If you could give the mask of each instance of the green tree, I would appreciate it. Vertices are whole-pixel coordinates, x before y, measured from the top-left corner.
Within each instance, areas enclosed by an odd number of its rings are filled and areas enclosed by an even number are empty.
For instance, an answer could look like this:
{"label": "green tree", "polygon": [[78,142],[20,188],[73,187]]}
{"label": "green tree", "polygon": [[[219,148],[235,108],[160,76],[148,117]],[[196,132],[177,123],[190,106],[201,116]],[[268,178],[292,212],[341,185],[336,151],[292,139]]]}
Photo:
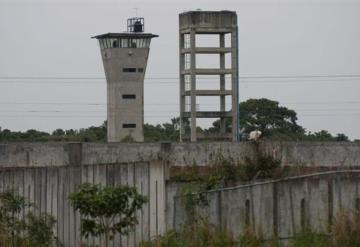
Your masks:
{"label": "green tree", "polygon": [[104,236],[104,246],[108,246],[108,241],[117,233],[125,235],[132,231],[137,222],[136,211],[140,209],[147,200],[147,198],[139,194],[135,188],[127,186],[105,187],[88,183],[84,183],[79,187],[77,191],[71,194],[69,198],[75,210],[79,210],[82,216],[81,223],[81,234],[87,238],[90,236]]}
{"label": "green tree", "polygon": [[245,133],[249,133],[254,130],[258,129],[262,132],[264,136],[270,136],[277,133],[300,134],[304,134],[304,129],[297,124],[297,115],[295,111],[279,105],[278,101],[274,101],[267,99],[264,98],[260,99],[250,99],[240,104],[240,125],[242,129],[243,127]]}
{"label": "green tree", "polygon": [[65,131],[61,129],[55,129],[57,130],[53,131],[52,135],[57,136],[61,136],[65,135]]}
{"label": "green tree", "polygon": [[346,135],[342,133],[338,133],[335,137],[335,141],[349,141],[348,135],[347,137]]}
{"label": "green tree", "polygon": [[[276,139],[276,136],[281,136],[285,135],[292,136],[300,136],[304,134],[305,130],[297,124],[297,115],[295,111],[279,105],[279,102],[270,100],[265,98],[259,99],[250,99],[239,104],[240,111],[239,120],[242,133],[247,135],[254,130],[260,130],[263,136]],[[213,123],[213,127],[208,130],[210,132],[218,132],[220,129],[220,121],[218,120]],[[226,131],[231,133],[231,124],[230,120],[226,120]]]}
{"label": "green tree", "polygon": [[[146,124],[144,126],[144,137],[146,142],[168,141],[179,141],[180,133],[180,118],[178,117],[176,118],[172,118],[170,123],[165,123],[161,125],[160,124],[156,125]],[[184,129],[187,130],[189,129],[189,122],[185,120],[185,124]]]}
{"label": "green tree", "polygon": [[307,138],[308,140],[315,141],[334,141],[334,137],[326,130],[322,130],[317,132],[312,133],[308,133]]}

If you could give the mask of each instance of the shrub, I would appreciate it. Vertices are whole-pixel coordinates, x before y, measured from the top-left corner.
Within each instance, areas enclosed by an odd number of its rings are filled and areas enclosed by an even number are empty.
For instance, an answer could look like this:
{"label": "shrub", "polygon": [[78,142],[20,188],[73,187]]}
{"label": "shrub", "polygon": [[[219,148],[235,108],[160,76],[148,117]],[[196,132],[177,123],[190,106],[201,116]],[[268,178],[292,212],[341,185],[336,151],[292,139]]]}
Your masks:
{"label": "shrub", "polygon": [[35,215],[32,213],[28,213],[20,225],[23,230],[25,246],[44,247],[50,246],[55,243],[59,244],[53,233],[53,227],[56,222],[55,218],[50,215],[46,214]]}
{"label": "shrub", "polygon": [[33,213],[27,213],[21,220],[20,214],[25,208],[29,208],[33,206],[32,204],[26,202],[25,198],[21,196],[13,190],[7,190],[0,193],[0,246],[33,247],[42,247],[51,246],[55,244],[61,244],[56,239],[52,230],[56,220],[51,216],[45,213],[42,213],[38,215],[34,215]]}
{"label": "shrub", "polygon": [[295,247],[306,247],[311,246],[322,247],[326,247],[331,246],[331,242],[327,236],[323,234],[314,231],[308,227],[305,228],[305,229],[295,235],[295,236],[290,242],[290,246]]}
{"label": "shrub", "polygon": [[144,196],[140,195],[135,188],[127,186],[105,187],[88,183],[84,183],[79,187],[77,191],[71,194],[69,198],[75,210],[79,210],[82,216],[81,223],[81,234],[87,238],[90,236],[104,236],[104,246],[108,246],[108,240],[112,238],[115,233],[118,233],[126,235],[131,231],[137,223],[136,211],[140,209],[147,200]]}
{"label": "shrub", "polygon": [[249,181],[255,179],[265,179],[274,178],[276,174],[277,178],[281,172],[282,168],[281,167],[281,161],[277,160],[270,156],[260,156],[254,161],[248,158],[246,158],[246,162],[242,167],[241,171],[240,172],[240,176],[241,180],[245,181]]}

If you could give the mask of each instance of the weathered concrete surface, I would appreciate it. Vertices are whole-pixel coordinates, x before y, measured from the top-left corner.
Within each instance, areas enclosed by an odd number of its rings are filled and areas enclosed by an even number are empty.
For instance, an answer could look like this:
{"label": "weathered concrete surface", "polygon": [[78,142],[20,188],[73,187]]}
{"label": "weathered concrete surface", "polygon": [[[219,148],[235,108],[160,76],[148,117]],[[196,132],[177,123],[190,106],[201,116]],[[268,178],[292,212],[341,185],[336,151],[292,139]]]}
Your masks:
{"label": "weathered concrete surface", "polygon": [[360,166],[360,143],[344,142],[261,142],[259,146],[259,152],[263,155],[270,155],[280,160],[281,160],[282,165],[296,165],[324,167],[355,167]]}
{"label": "weathered concrete surface", "polygon": [[[114,242],[117,247],[119,242],[124,246],[134,246],[142,240],[148,239],[180,224],[179,220],[184,220],[185,216],[180,204],[174,203],[173,196],[179,193],[181,187],[168,181],[168,166],[212,165],[221,160],[229,160],[235,163],[243,163],[246,157],[253,158],[257,155],[271,155],[281,160],[286,165],[320,166],[341,168],[348,167],[360,167],[360,144],[350,143],[265,143],[256,144],[248,142],[239,143],[219,142],[210,143],[134,143],[130,144],[118,143],[101,144],[97,143],[0,143],[0,189],[15,187],[20,193],[39,206],[37,210],[50,213],[58,219],[56,230],[58,238],[67,246],[78,246],[80,241],[79,228],[80,219],[68,203],[67,197],[80,183],[87,182],[100,183],[106,185],[126,184],[136,186],[141,193],[149,197],[149,202],[139,214],[140,223],[133,234],[125,238],[115,237]],[[245,186],[208,194],[213,204],[198,211],[204,215],[211,215],[210,220],[237,233],[243,229],[246,217],[256,231],[269,235],[275,231],[282,237],[289,236],[298,230],[304,219],[312,225],[320,228],[342,208],[354,208],[356,198],[360,198],[359,187],[360,175],[350,176],[343,174],[327,177],[315,176]],[[305,207],[301,210],[303,198]],[[96,244],[99,240],[89,240]]]}
{"label": "weathered concrete surface", "polygon": [[211,165],[222,159],[231,161],[235,163],[240,163],[244,162],[246,157],[252,159],[258,155],[270,155],[282,161],[282,165],[298,166],[327,167],[333,168],[350,167],[356,167],[360,166],[360,144],[348,142],[326,142],[322,143],[310,142],[262,142],[258,144],[250,142],[233,143],[227,142],[215,142],[207,143],[202,143],[0,143],[0,167],[34,167],[57,166],[124,163],[131,162],[145,162],[149,161],[162,160],[172,166],[179,166],[198,165],[200,166]]}
{"label": "weathered concrete surface", "polygon": [[30,167],[53,166],[58,166],[78,164],[80,160],[79,156],[81,152],[81,144],[77,143],[0,143],[0,167]]}
{"label": "weathered concrete surface", "polygon": [[126,33],[109,33],[95,36],[99,41],[101,52],[107,83],[107,137],[108,142],[119,142],[126,138],[131,138],[138,142],[144,142],[144,136],[143,130],[144,120],[144,78],[148,60],[150,43],[151,39],[159,36],[148,33],[138,32],[128,32]]}
{"label": "weathered concrete surface", "polygon": [[[179,14],[179,48],[180,54],[179,58],[180,96],[180,140],[188,139],[192,142],[196,142],[199,137],[196,132],[197,127],[196,122],[196,118],[220,118],[220,132],[224,138],[228,137],[225,130],[225,122],[226,118],[231,118],[232,124],[231,140],[235,142],[238,141],[238,101],[238,38],[237,15],[235,11],[190,11]],[[208,111],[198,111],[196,105],[197,97],[197,96],[219,96],[220,100],[220,111],[216,110]],[[197,75],[218,75],[220,89],[213,87],[211,91],[200,91],[196,90],[196,81]],[[217,54],[220,59],[220,64],[215,68],[203,67],[196,62],[198,51],[202,54]],[[202,34],[209,34],[218,36],[220,44],[215,46],[198,49],[199,45],[196,42],[196,36]],[[231,75],[231,90],[227,90],[227,95],[231,96],[230,112],[226,112],[225,89],[225,75]],[[231,57],[231,65],[225,64],[225,52],[229,52]],[[191,119],[190,124],[190,133],[185,133],[185,120]],[[225,47],[225,34],[228,34],[231,38],[230,44],[226,44],[230,47]],[[189,103],[191,109],[185,109]],[[185,87],[188,82],[191,88]],[[207,138],[211,137],[210,133]],[[217,138],[218,134],[213,137]]]}
{"label": "weathered concrete surface", "polygon": [[164,165],[160,162],[135,162],[137,163],[117,164],[99,164],[68,166],[27,167],[11,169],[7,168],[0,169],[0,191],[10,188],[15,189],[28,200],[37,206],[33,209],[37,212],[46,212],[52,215],[57,219],[57,223],[54,229],[55,234],[66,247],[81,246],[81,242],[93,245],[102,246],[99,239],[82,239],[80,235],[80,217],[79,213],[74,211],[68,199],[69,194],[73,192],[81,183],[88,182],[110,186],[123,184],[136,187],[141,194],[148,197],[148,203],[143,206],[142,210],[138,211],[138,218],[139,222],[135,229],[135,231],[128,236],[122,236],[116,235],[112,241],[110,242],[111,246],[128,246],[133,247],[138,246],[140,241],[149,239],[164,232],[165,222],[165,177]]}
{"label": "weathered concrete surface", "polygon": [[[297,177],[280,180],[252,184],[210,191],[205,194],[210,206],[196,207],[197,214],[209,220],[209,223],[231,231],[236,237],[244,230],[246,226],[250,226],[258,235],[270,240],[275,233],[281,240],[290,238],[310,224],[313,229],[327,232],[328,226],[333,223],[336,216],[340,211],[358,212],[360,196],[359,186],[360,182],[360,171],[344,171],[328,172]],[[171,202],[167,202],[168,206],[175,205],[167,210],[167,227],[178,229],[186,222],[186,211],[184,198],[180,196]],[[167,186],[168,194],[174,195],[180,191],[181,185],[173,183]]]}
{"label": "weathered concrete surface", "polygon": [[[107,112],[108,120],[107,125],[108,129],[108,133],[107,137],[109,142],[119,142],[128,136],[132,137],[135,141],[142,142],[144,141],[143,127],[144,121],[143,111],[144,95],[144,79],[148,56],[149,54],[149,48],[113,48],[101,50],[107,82]],[[126,94],[136,95],[136,99],[123,99],[121,95]],[[136,124],[136,128],[123,128],[123,124]],[[136,72],[123,72],[123,68],[132,68],[136,70]],[[142,72],[137,72],[140,67]]]}

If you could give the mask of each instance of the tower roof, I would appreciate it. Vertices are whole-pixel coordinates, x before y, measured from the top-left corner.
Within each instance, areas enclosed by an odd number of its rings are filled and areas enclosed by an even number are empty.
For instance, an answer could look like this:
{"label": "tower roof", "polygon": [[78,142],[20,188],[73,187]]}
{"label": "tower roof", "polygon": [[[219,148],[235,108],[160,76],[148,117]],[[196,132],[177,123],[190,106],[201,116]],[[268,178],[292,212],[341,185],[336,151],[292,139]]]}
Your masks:
{"label": "tower roof", "polygon": [[99,35],[97,35],[90,38],[94,38],[98,39],[109,38],[117,38],[121,37],[128,38],[153,38],[158,37],[160,36],[150,33],[140,33],[128,32],[124,32],[122,33],[107,33]]}

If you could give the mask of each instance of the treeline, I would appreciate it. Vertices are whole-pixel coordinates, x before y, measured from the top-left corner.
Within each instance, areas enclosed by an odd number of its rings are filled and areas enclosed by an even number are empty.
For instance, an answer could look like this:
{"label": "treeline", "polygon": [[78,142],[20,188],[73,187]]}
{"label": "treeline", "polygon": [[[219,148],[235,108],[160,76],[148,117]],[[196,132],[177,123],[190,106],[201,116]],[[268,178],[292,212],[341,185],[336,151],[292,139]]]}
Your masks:
{"label": "treeline", "polygon": [[67,130],[57,129],[51,133],[40,131],[33,129],[28,130],[23,132],[19,131],[19,132],[12,131],[8,129],[0,130],[0,141],[11,141],[48,142],[61,142],[59,141],[68,142],[106,142],[106,128],[104,124],[100,126],[91,126],[91,127],[78,130],[71,129]]}
{"label": "treeline", "polygon": [[[254,130],[261,130],[263,139],[279,141],[349,141],[349,138],[344,134],[340,133],[334,136],[326,130],[311,133],[297,123],[297,114],[295,111],[279,105],[279,102],[263,98],[264,99],[251,99],[240,103],[240,114],[239,119],[240,125],[241,139],[246,140],[249,133]],[[42,142],[53,141],[76,142],[106,142],[107,131],[106,126],[106,121],[100,126],[94,126],[77,130],[71,129],[68,130],[58,129],[50,133],[39,131],[32,129],[22,132],[16,132],[6,129],[0,131],[0,141],[23,141]],[[156,125],[144,124],[144,134],[145,142],[175,142],[179,141],[180,133],[180,127],[179,118],[173,118],[170,123],[165,123]],[[197,128],[197,132],[205,134],[205,135],[220,132],[220,120],[213,122],[213,126],[207,129]],[[231,121],[226,121],[225,126],[226,132],[231,133]],[[184,130],[189,134],[189,122],[185,122]],[[131,142],[131,138],[127,140]]]}

